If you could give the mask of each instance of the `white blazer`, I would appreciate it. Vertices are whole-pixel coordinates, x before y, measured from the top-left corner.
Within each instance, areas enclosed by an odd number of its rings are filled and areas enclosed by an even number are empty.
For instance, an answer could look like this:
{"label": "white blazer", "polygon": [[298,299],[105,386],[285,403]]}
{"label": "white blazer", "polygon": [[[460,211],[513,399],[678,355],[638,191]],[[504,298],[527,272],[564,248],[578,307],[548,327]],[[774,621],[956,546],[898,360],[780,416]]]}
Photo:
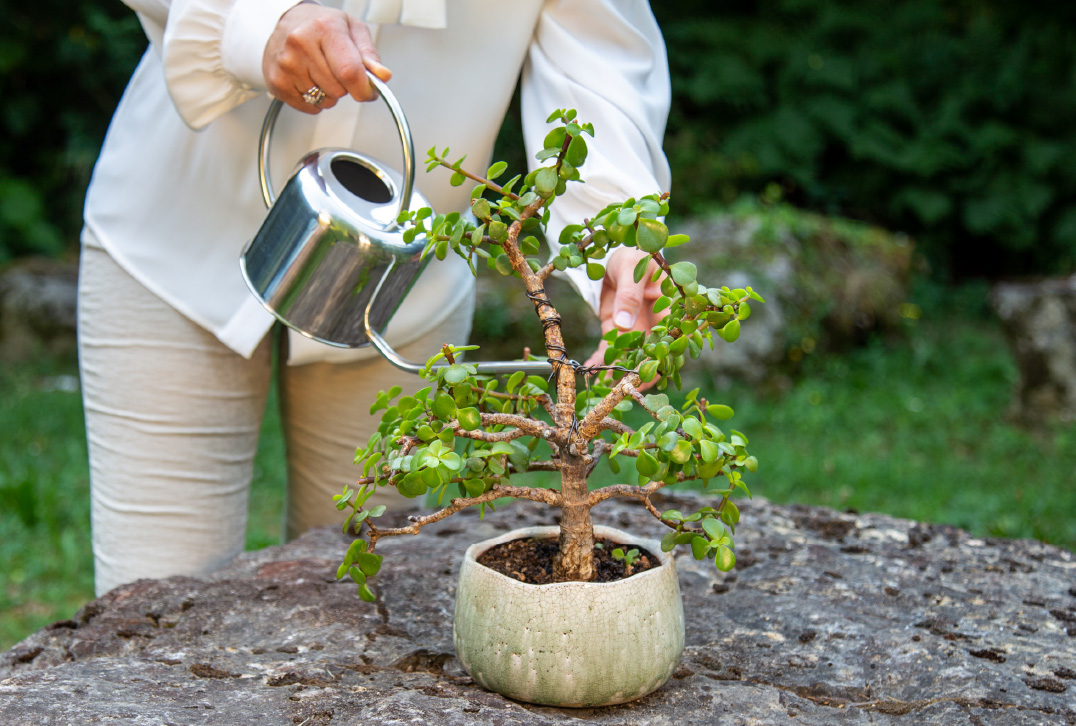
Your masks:
{"label": "white blazer", "polygon": [[[240,354],[249,357],[274,322],[246,289],[238,268],[238,254],[266,216],[256,170],[258,135],[269,101],[260,67],[265,46],[278,20],[297,0],[125,0],[137,13],[151,44],[133,75],[114,116],[88,190],[85,211],[88,243],[98,244],[143,285]],[[661,147],[671,93],[664,45],[647,0],[328,0],[370,23],[382,60],[394,73],[390,86],[408,116],[418,154],[433,145],[450,147],[453,158],[466,154],[469,166],[483,171],[521,71],[525,145],[532,158],[547,133],[546,117],[554,108],[577,108],[580,120],[593,122],[597,132],[583,171],[586,185],[575,184],[552,208],[549,237],[556,241],[561,226],[578,222],[609,203],[670,188],[670,172]],[[350,147],[400,169],[398,137],[385,104],[345,101],[315,117],[284,108],[274,133],[272,165],[275,187],[280,189],[295,163],[309,150],[330,146]],[[438,316],[474,284],[464,263],[450,259],[432,262],[388,327],[386,338],[398,347],[424,335],[443,321]],[[444,169],[425,174],[420,169],[415,184],[437,211],[466,210],[470,187],[449,187]],[[340,351],[293,336],[291,363],[372,356],[374,351]],[[596,310],[600,287],[571,270],[576,287]]]}

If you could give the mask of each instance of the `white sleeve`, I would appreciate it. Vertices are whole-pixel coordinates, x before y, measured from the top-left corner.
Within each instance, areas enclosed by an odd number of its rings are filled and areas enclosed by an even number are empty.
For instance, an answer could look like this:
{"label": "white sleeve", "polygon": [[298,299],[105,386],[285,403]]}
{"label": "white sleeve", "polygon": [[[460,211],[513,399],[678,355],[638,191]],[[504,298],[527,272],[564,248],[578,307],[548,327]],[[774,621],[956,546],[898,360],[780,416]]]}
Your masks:
{"label": "white sleeve", "polygon": [[266,89],[261,67],[265,46],[280,17],[300,0],[124,0],[137,13],[149,38],[161,55],[168,91],[183,120],[194,129],[200,128]]}
{"label": "white sleeve", "polygon": [[[549,0],[542,13],[523,72],[521,106],[525,144],[532,168],[536,163],[533,158],[551,127],[544,120],[556,108],[576,108],[579,120],[595,125],[595,138],[587,138],[589,153],[581,172],[586,184],[569,184],[569,191],[552,205],[548,229],[549,241],[555,245],[562,228],[568,224],[580,223],[608,204],[670,189],[671,173],[661,144],[670,106],[670,82],[664,42],[647,0]],[[597,311],[602,282],[589,280],[582,268],[566,272],[585,300]]]}

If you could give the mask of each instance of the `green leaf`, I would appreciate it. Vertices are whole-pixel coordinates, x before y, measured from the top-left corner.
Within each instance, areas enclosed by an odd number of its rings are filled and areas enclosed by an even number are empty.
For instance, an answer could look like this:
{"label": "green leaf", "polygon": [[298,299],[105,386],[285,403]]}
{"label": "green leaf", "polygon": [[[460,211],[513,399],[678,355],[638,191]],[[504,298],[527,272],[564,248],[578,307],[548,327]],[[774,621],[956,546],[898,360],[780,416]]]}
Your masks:
{"label": "green leaf", "polygon": [[704,438],[704,431],[701,422],[690,416],[686,416],[682,425],[685,431],[694,439],[698,440]]}
{"label": "green leaf", "polygon": [[637,218],[637,212],[631,207],[620,210],[616,219],[618,225],[625,226],[630,226],[634,224]]}
{"label": "green leaf", "polygon": [[450,184],[455,187],[461,186],[466,180],[466,176],[460,172],[454,172],[450,179]]}
{"label": "green leaf", "polygon": [[709,549],[709,542],[703,537],[696,535],[691,541],[691,547],[693,556],[698,560],[701,560],[705,558]]}
{"label": "green leaf", "polygon": [[503,242],[507,239],[508,233],[508,227],[503,221],[495,220],[489,223],[489,236],[494,240],[498,242]]}
{"label": "green leaf", "polygon": [[712,404],[707,406],[706,413],[712,415],[716,418],[722,420],[727,420],[733,417],[735,411],[730,407],[723,404]]}
{"label": "green leaf", "polygon": [[[544,148],[555,148],[559,151],[562,146],[567,134],[566,130],[562,127],[558,127],[551,130],[544,139],[543,144]],[[558,117],[554,115],[549,118],[548,123],[553,121]]]}
{"label": "green leaf", "polygon": [[667,248],[672,248],[683,244],[689,241],[689,236],[685,234],[675,234],[669,236],[665,246]]}
{"label": "green leaf", "polygon": [[683,465],[691,458],[693,451],[691,443],[685,440],[680,440],[670,453],[670,458],[677,464]]}
{"label": "green leaf", "polygon": [[651,258],[647,257],[643,257],[638,262],[633,271],[633,279],[635,283],[641,282],[648,268]]}
{"label": "green leaf", "polygon": [[665,224],[655,219],[643,218],[638,220],[636,236],[636,243],[640,250],[651,253],[659,252],[665,247],[668,239],[668,229]]}
{"label": "green leaf", "polygon": [[719,334],[726,342],[734,342],[738,339],[740,332],[740,322],[736,318],[729,321],[720,329]]}
{"label": "green leaf", "polygon": [[586,266],[587,275],[590,280],[598,281],[603,279],[605,275],[605,268],[601,264],[588,262]]}
{"label": "green leaf", "polygon": [[723,545],[718,547],[714,562],[717,569],[726,572],[732,570],[735,565],[735,555],[729,547]]}
{"label": "green leaf", "polygon": [[646,477],[651,477],[659,471],[659,466],[657,460],[646,451],[640,451],[636,459],[636,468],[639,473]]}
{"label": "green leaf", "polygon": [[680,286],[684,286],[688,285],[696,280],[697,272],[696,266],[690,262],[683,261],[674,264],[670,266],[673,281]]}
{"label": "green leaf", "polygon": [[364,552],[359,554],[357,562],[360,569],[367,577],[372,577],[379,571],[382,563],[383,557],[380,555]]}
{"label": "green leaf", "polygon": [[663,552],[671,552],[676,546],[676,541],[677,533],[674,531],[670,531],[661,539],[661,548]]}
{"label": "green leaf", "polygon": [[507,163],[503,161],[499,161],[490,166],[487,172],[487,179],[493,180],[501,176],[508,167]]}
{"label": "green leaf", "polygon": [[513,275],[514,269],[507,254],[503,254],[496,257],[495,262],[496,271],[505,276]]}
{"label": "green leaf", "polygon": [[361,599],[368,602],[374,602],[376,599],[374,595],[367,585],[365,584],[359,586],[358,593]]}
{"label": "green leaf", "polygon": [[516,389],[526,376],[525,371],[516,371],[510,375],[506,385],[506,392],[511,393]]}
{"label": "green leaf", "polygon": [[569,143],[565,157],[565,161],[575,167],[579,167],[585,162],[587,155],[587,146],[585,140],[579,135],[575,135]]}
{"label": "green leaf", "polygon": [[555,167],[543,167],[537,171],[534,184],[534,189],[539,196],[546,198],[552,196],[556,188],[558,181],[557,173]]}
{"label": "green leaf", "polygon": [[472,205],[472,212],[478,219],[489,219],[491,212],[491,208],[489,202],[485,199],[479,198]]}
{"label": "green leaf", "polygon": [[509,442],[499,441],[493,444],[490,451],[494,454],[512,454],[514,451]]}
{"label": "green leaf", "polygon": [[427,485],[423,480],[421,474],[417,472],[413,472],[404,476],[397,485],[397,490],[404,496],[408,498],[414,498],[425,494],[427,490]]}
{"label": "green leaf", "polygon": [[444,381],[450,385],[456,385],[464,381],[468,375],[466,368],[459,364],[452,364],[445,369],[444,374]]}
{"label": "green leaf", "polygon": [[708,517],[701,521],[701,525],[704,531],[714,540],[718,539],[725,534],[724,528],[718,520]]}
{"label": "green leaf", "polygon": [[701,456],[704,462],[709,463],[714,462],[720,455],[720,451],[714,443],[708,440],[702,440],[700,443],[700,450]]}
{"label": "green leaf", "polygon": [[461,427],[466,431],[472,431],[478,428],[481,424],[481,415],[479,409],[472,407],[457,410],[457,419]]}
{"label": "green leaf", "polygon": [[437,418],[444,420],[448,420],[456,416],[457,406],[452,396],[442,391],[438,393],[431,407],[432,411]]}

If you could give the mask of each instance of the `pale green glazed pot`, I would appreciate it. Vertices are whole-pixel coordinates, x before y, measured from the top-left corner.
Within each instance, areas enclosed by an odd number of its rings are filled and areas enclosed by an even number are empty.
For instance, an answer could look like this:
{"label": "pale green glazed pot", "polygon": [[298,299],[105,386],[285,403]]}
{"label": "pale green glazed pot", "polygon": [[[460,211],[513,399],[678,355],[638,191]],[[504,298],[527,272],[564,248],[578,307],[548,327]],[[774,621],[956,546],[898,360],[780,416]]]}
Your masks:
{"label": "pale green glazed pot", "polygon": [[514,539],[558,536],[558,527],[527,527],[471,546],[464,556],[456,595],[454,629],[455,648],[462,664],[480,686],[518,700],[545,705],[587,707],[610,705],[635,700],[659,688],[671,677],[684,647],[684,616],[673,555],[662,552],[657,541],[637,537],[609,527],[595,526],[595,536],[644,547],[661,561],[661,566],[618,581],[606,583],[569,582],[540,585],[523,583],[478,564],[476,558],[491,547]]}

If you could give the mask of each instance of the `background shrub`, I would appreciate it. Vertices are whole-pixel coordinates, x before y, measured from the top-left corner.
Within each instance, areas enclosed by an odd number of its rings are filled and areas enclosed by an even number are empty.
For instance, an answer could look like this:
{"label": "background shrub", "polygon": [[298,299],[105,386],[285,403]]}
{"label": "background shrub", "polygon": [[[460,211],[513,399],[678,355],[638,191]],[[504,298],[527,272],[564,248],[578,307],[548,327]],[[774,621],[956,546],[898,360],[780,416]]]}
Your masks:
{"label": "background shrub", "polygon": [[84,0],[74,3],[57,0],[5,1],[0,6],[0,98],[4,99],[0,109],[0,264],[17,256],[32,254],[59,255],[76,247],[86,185],[114,107],[146,43],[137,19],[125,5],[115,0]]}
{"label": "background shrub", "polygon": [[1076,6],[1060,3],[948,0],[839,0],[771,0],[712,3],[702,0],[653,4],[668,41],[674,88],[674,107],[665,144],[679,180],[690,179],[675,198],[680,210],[696,210],[716,198],[729,202],[746,190],[760,191],[770,182],[780,182],[789,201],[821,211],[855,217],[911,234],[939,268],[961,274],[1029,273],[1072,269],[1076,264],[1076,139],[1070,128],[1076,106]]}
{"label": "background shrub", "polygon": [[[1069,130],[1076,115],[1076,5],[1029,0],[1019,3],[996,0],[767,0],[714,3],[702,0],[652,4],[668,42],[675,100],[666,141],[677,184],[673,214],[694,213],[779,183],[788,202],[820,212],[858,219],[912,235],[940,272],[961,276],[1064,272],[1076,269],[1076,135]],[[118,0],[41,1],[21,4],[1,0],[4,20],[0,35],[0,262],[25,254],[59,254],[76,246],[85,185],[112,111],[146,42],[134,14]],[[497,158],[512,158],[513,147],[501,148]],[[518,118],[509,118],[507,129],[518,130]]]}

